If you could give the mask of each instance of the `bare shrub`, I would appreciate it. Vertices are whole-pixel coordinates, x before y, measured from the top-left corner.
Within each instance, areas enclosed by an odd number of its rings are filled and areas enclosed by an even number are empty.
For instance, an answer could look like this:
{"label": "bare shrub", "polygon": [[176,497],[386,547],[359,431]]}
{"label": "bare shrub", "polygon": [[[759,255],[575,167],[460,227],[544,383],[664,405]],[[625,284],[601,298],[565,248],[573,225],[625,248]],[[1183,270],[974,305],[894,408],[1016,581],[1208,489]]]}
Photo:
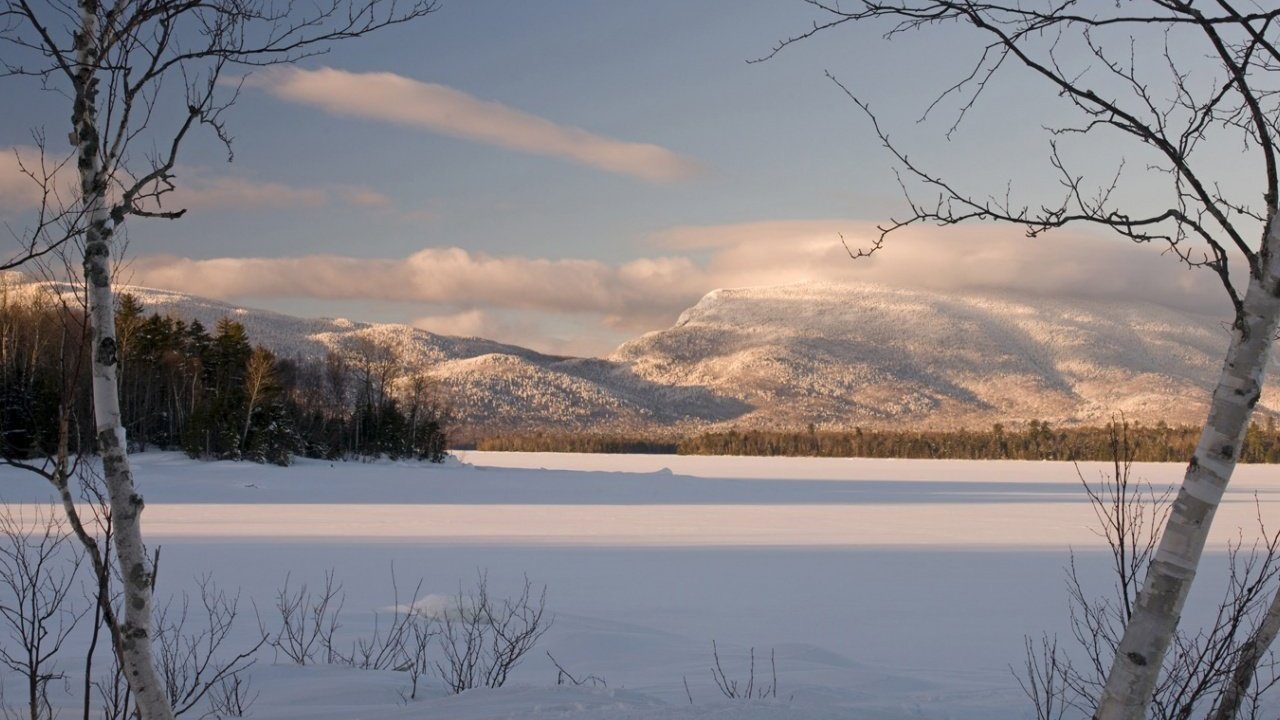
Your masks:
{"label": "bare shrub", "polygon": [[[335,652],[335,658],[338,663],[361,669],[381,670],[398,669],[404,667],[415,650],[412,646],[417,639],[414,635],[422,635],[423,644],[433,635],[430,619],[422,615],[411,605],[402,605],[395,568],[391,567],[392,599],[393,603],[387,625],[383,627],[383,615],[375,610],[373,631],[371,636],[358,638],[353,642],[351,654],[345,655]],[[411,597],[417,598],[420,594],[423,583],[419,580]],[[424,646],[422,653],[427,653]]]}
{"label": "bare shrub", "polygon": [[[1120,640],[1137,600],[1143,572],[1152,559],[1170,504],[1169,492],[1158,493],[1147,483],[1131,480],[1132,451],[1125,422],[1111,423],[1112,473],[1091,484],[1076,468],[1098,522],[1096,531],[1108,544],[1113,585],[1110,595],[1094,595],[1082,582],[1074,552],[1066,569],[1075,665],[1054,638],[1027,639],[1024,671],[1015,673],[1039,720],[1058,720],[1069,706],[1089,716],[1095,711]],[[1231,720],[1241,707],[1250,718],[1260,696],[1276,683],[1275,658],[1257,647],[1259,633],[1270,608],[1280,607],[1280,533],[1268,534],[1259,513],[1258,522],[1262,539],[1247,547],[1242,537],[1228,545],[1228,585],[1210,623],[1195,631],[1178,630],[1164,661],[1148,715],[1155,720],[1182,720],[1214,710],[1214,720]]]}
{"label": "bare shrub", "polygon": [[201,624],[194,628],[190,627],[190,599],[184,592],[178,600],[171,599],[157,614],[155,639],[159,654],[159,669],[169,701],[176,717],[188,712],[228,680],[235,679],[254,663],[253,656],[269,640],[265,634],[251,647],[227,659],[221,659],[222,650],[239,614],[239,596],[229,596],[205,576],[198,583],[203,614],[193,622]]}
{"label": "bare shrub", "polygon": [[210,692],[210,705],[213,715],[218,718],[240,718],[245,716],[258,697],[258,693],[251,689],[251,682],[247,675],[237,673],[223,678]]}
{"label": "bare shrub", "polygon": [[340,627],[339,615],[346,598],[341,585],[335,582],[334,570],[325,571],[324,584],[314,594],[305,583],[294,590],[290,590],[291,576],[287,574],[283,585],[276,593],[274,607],[280,623],[278,630],[269,633],[260,615],[258,617],[259,627],[269,646],[296,664],[305,665],[321,660],[330,663],[343,659],[334,646],[333,636]]}
{"label": "bare shrub", "polygon": [[[410,688],[400,694],[405,701],[416,699],[421,681],[431,667],[429,649],[432,639],[439,635],[433,619],[412,604],[402,604],[394,564],[391,569],[392,601],[390,615],[384,627],[383,614],[375,610],[373,631],[370,636],[357,638],[352,644],[351,654],[333,653],[336,662],[356,668],[374,670],[393,670],[406,672],[410,679]],[[420,597],[423,582],[419,579],[410,598]]]}
{"label": "bare shrub", "polygon": [[407,700],[416,699],[421,680],[427,673],[431,666],[428,650],[430,643],[439,633],[431,618],[417,612],[411,612],[410,617],[409,630],[406,634],[400,649],[401,664],[397,669],[408,673],[410,680],[410,687],[406,696],[402,692],[402,697]]}
{"label": "bare shrub", "polygon": [[587,686],[604,688],[608,687],[607,681],[602,677],[592,674],[588,674],[580,679],[574,676],[560,664],[549,651],[545,653],[557,669],[557,686],[568,684],[575,686]]}
{"label": "bare shrub", "polygon": [[1063,653],[1059,652],[1057,638],[1045,634],[1038,642],[1029,637],[1025,638],[1025,665],[1023,674],[1014,673],[1015,678],[1034,708],[1036,720],[1062,720],[1069,705],[1066,694],[1071,672],[1069,662]]}
{"label": "bare shrub", "polygon": [[455,598],[455,607],[439,618],[441,649],[445,659],[432,663],[448,690],[456,694],[476,687],[499,688],[505,683],[510,673],[552,625],[552,619],[545,615],[546,586],[535,598],[532,592],[532,584],[526,575],[520,594],[515,597],[495,601],[489,596],[487,574],[481,573],[473,589],[465,592],[460,588]]}
{"label": "bare shrub", "polygon": [[116,665],[110,681],[113,686],[110,693],[104,692],[104,687],[94,679],[94,665],[105,628],[107,643],[113,654],[118,631],[115,618],[119,615],[116,609],[120,593],[112,588],[118,574],[116,566],[104,560],[112,554],[113,533],[109,507],[99,474],[91,463],[79,463],[75,474],[79,481],[81,502],[87,509],[93,523],[86,528],[79,513],[68,513],[68,520],[72,530],[84,549],[92,575],[92,588],[86,592],[93,607],[89,642],[84,657],[82,685],[82,720],[90,720],[94,695],[99,695],[103,703],[104,720],[123,717],[127,714],[130,695],[126,681]]}
{"label": "bare shrub", "polygon": [[27,515],[6,505],[0,508],[0,626],[8,633],[7,641],[0,643],[0,664],[19,674],[25,682],[26,715],[31,720],[44,720],[55,716],[48,698],[48,683],[66,677],[56,666],[56,655],[86,611],[73,609],[68,601],[83,555],[68,534],[65,522],[54,509],[37,506]]}
{"label": "bare shrub", "polygon": [[[113,652],[111,667],[105,679],[94,681],[93,685],[96,690],[101,706],[101,717],[105,720],[125,720],[134,716],[134,709],[132,703],[132,694],[117,655]],[[87,716],[89,704],[86,699],[85,707]]]}
{"label": "bare shrub", "polygon": [[[481,573],[474,587],[450,597],[450,606],[437,618],[413,603],[403,603],[394,566],[391,574],[393,604],[390,611],[374,611],[372,634],[353,639],[348,653],[339,650],[336,640],[345,596],[331,569],[326,572],[323,586],[314,592],[305,584],[292,589],[289,575],[276,595],[273,608],[280,626],[269,632],[260,614],[258,621],[265,643],[289,660],[300,665],[322,662],[369,670],[393,670],[408,673],[410,687],[400,694],[405,701],[416,699],[423,679],[433,669],[453,694],[476,687],[500,688],[514,669],[553,623],[545,611],[546,586],[535,597],[532,584],[526,576],[520,593],[514,597],[496,600],[490,596],[486,574]],[[433,659],[430,650],[437,639],[442,657]],[[411,597],[419,597],[423,583],[419,579]]]}
{"label": "bare shrub", "polygon": [[757,685],[754,647],[750,648],[748,671],[744,682],[728,678],[723,668],[715,639],[712,640],[714,665],[710,670],[717,687],[726,698],[747,700],[773,698],[777,698],[777,680],[775,654],[773,650],[770,651],[770,665],[772,681],[767,685]]}

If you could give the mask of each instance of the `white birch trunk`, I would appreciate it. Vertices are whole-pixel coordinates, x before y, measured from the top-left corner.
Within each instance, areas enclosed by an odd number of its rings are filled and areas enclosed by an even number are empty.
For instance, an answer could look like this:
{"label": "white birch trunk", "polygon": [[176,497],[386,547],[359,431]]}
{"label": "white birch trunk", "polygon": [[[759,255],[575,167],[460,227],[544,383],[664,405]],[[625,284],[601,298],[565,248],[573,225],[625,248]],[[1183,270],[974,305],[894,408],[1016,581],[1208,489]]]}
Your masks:
{"label": "white birch trunk", "polygon": [[1258,260],[1262,277],[1252,277],[1242,302],[1243,306],[1210,407],[1209,416],[1173,507],[1117,652],[1095,714],[1095,720],[1143,720],[1152,697],[1167,649],[1171,642],[1202,553],[1214,514],[1234,469],[1253,409],[1260,398],[1264,374],[1280,315],[1280,224],[1272,207]]}
{"label": "white birch trunk", "polygon": [[118,654],[142,720],[172,720],[174,716],[155,666],[152,639],[152,570],[142,538],[140,520],[144,500],[135,491],[121,419],[117,380],[117,351],[110,269],[110,256],[115,219],[109,216],[107,204],[107,177],[100,160],[100,136],[97,128],[98,0],[79,0],[81,27],[75,38],[76,59],[73,134],[87,226],[84,255],[84,275],[87,287],[89,319],[92,330],[92,383],[96,433],[112,515],[117,560],[122,575],[124,614],[119,629]]}
{"label": "white birch trunk", "polygon": [[240,443],[240,452],[247,450],[247,438],[251,428],[252,416],[259,398],[271,372],[271,365],[270,356],[256,348],[250,356],[247,365],[246,382],[248,393],[246,416],[244,421]]}
{"label": "white birch trunk", "polygon": [[1254,680],[1259,663],[1280,632],[1280,590],[1274,595],[1262,622],[1255,632],[1241,648],[1231,679],[1218,698],[1211,720],[1232,720],[1236,718]]}

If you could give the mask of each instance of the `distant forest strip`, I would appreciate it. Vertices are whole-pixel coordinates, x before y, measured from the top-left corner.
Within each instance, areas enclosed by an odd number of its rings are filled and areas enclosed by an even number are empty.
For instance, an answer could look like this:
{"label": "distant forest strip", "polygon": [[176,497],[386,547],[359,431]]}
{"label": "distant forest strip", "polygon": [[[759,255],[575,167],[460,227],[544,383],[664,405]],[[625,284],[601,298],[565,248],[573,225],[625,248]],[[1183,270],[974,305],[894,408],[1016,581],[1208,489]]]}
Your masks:
{"label": "distant forest strip", "polygon": [[[987,430],[912,431],[898,430],[804,431],[732,430],[700,434],[675,442],[614,435],[540,433],[496,436],[477,441],[477,450],[540,452],[621,453],[651,453],[703,455],[932,459],[1110,461],[1114,456],[1112,426],[1053,428],[1047,423],[1033,420],[1021,429],[1007,429],[998,424]],[[1201,429],[1189,426],[1170,427],[1161,422],[1153,426],[1130,423],[1117,426],[1114,430],[1127,432],[1132,460],[1140,462],[1186,462],[1192,455]],[[1246,463],[1280,463],[1280,431],[1270,417],[1263,427],[1253,423],[1246,436],[1240,460]]]}
{"label": "distant forest strip", "polygon": [[609,434],[530,433],[526,434],[508,434],[485,437],[476,441],[474,449],[485,451],[589,453],[610,454],[676,454],[678,446],[677,442]]}
{"label": "distant forest strip", "polygon": [[[224,316],[211,331],[195,319],[190,322],[147,312],[137,298],[122,293],[116,313],[116,355],[121,409],[132,452],[153,448],[181,450],[196,458],[245,460],[286,465],[296,456],[332,459],[379,456],[443,461],[446,451],[446,414],[426,376],[405,374],[393,350],[372,340],[353,344],[322,359],[279,358],[264,347],[253,344],[244,326]],[[88,355],[90,345],[83,311],[48,293],[0,284],[0,457],[12,459],[47,457],[56,451],[60,416],[68,415],[73,449],[94,447]]]}

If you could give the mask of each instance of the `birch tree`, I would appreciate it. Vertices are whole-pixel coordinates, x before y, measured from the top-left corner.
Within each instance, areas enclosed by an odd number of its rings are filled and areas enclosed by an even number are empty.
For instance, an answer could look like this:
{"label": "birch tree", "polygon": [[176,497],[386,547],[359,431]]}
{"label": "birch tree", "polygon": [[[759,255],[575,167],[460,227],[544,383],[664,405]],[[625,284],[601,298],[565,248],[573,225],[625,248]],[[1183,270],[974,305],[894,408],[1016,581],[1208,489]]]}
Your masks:
{"label": "birch tree", "polygon": [[248,448],[248,439],[254,413],[262,399],[266,396],[275,380],[275,360],[271,353],[259,345],[252,352],[246,365],[245,384],[245,417],[240,438],[240,447],[242,451]]}
{"label": "birch tree", "polygon": [[[1047,171],[1062,188],[1051,196],[1018,200],[1012,188],[969,191],[962,180],[942,176],[892,138],[887,124],[858,89],[827,73],[868,119],[871,130],[896,161],[908,209],[901,218],[888,222],[867,248],[847,248],[855,258],[879,251],[893,231],[915,224],[951,225],[970,221],[1011,223],[1033,238],[1069,225],[1098,228],[1130,241],[1163,246],[1186,264],[1216,274],[1232,307],[1230,339],[1203,430],[1118,647],[1094,717],[1106,720],[1144,717],[1196,571],[1214,515],[1234,469],[1253,410],[1261,395],[1264,373],[1280,316],[1280,221],[1277,217],[1280,105],[1280,9],[1273,4],[1216,0],[1050,0],[1040,3],[963,0],[860,0],[846,3],[806,0],[820,15],[809,29],[780,43],[769,57],[800,41],[841,28],[874,31],[886,43],[933,31],[970,39],[971,57],[940,94],[925,98],[925,115],[948,108],[949,136],[995,84],[1012,76],[1040,85],[1062,100],[1059,125],[1048,127]],[[1123,159],[1098,180],[1071,167],[1083,152],[1113,158],[1117,140],[1128,144],[1139,158],[1138,183],[1162,193],[1155,209],[1140,209],[1130,201]],[[1270,619],[1256,640],[1269,645],[1275,634]]]}
{"label": "birch tree", "polygon": [[174,716],[155,668],[152,638],[152,569],[140,529],[144,501],[136,490],[121,416],[117,382],[119,351],[113,316],[112,253],[129,218],[179,219],[184,210],[166,207],[165,198],[176,186],[179,153],[193,131],[208,130],[231,150],[225,115],[236,99],[240,83],[226,72],[295,61],[323,51],[328,44],[420,18],[436,8],[434,0],[323,0],[301,3],[279,0],[0,0],[0,76],[11,83],[30,81],[67,97],[72,153],[63,157],[45,140],[66,131],[36,129],[36,156],[18,157],[19,165],[36,188],[41,201],[28,227],[12,232],[14,250],[0,256],[0,271],[35,261],[74,242],[83,248],[83,270],[92,338],[91,371],[97,449],[102,461],[114,527],[115,559],[123,579],[123,614],[116,619],[116,650],[143,720],[168,720]]}

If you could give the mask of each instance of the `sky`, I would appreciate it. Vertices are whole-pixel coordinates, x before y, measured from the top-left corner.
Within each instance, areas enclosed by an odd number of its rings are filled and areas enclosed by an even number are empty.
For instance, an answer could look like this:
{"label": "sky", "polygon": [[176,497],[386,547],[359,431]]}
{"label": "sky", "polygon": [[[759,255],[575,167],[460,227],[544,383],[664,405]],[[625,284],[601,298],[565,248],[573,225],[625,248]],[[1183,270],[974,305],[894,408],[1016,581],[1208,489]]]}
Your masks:
{"label": "sky", "polygon": [[[808,29],[819,14],[800,0],[652,0],[648,2],[445,0],[439,11],[410,24],[336,45],[324,55],[250,74],[226,120],[234,141],[234,162],[211,136],[195,136],[183,147],[172,204],[190,210],[180,221],[130,220],[124,280],[300,315],[404,323],[446,334],[476,335],[558,353],[602,356],[628,338],[671,325],[681,311],[715,288],[811,281],[868,282],[945,291],[978,289],[1101,296],[1221,310],[1225,296],[1210,275],[1188,271],[1160,250],[1070,230],[1027,241],[1016,228],[911,228],[873,258],[851,261],[841,241],[860,248],[905,207],[891,161],[866,119],[826,72],[868,100],[905,146],[969,188],[1014,189],[1031,199],[1059,192],[1041,125],[1061,100],[1013,70],[1002,74],[954,134],[945,136],[959,105],[950,101],[918,123],[931,100],[966,74],[982,45],[955,26],[889,44],[876,33],[839,30],[817,36],[757,64],[780,40]],[[19,227],[33,200],[14,159],[30,152],[33,129],[57,139],[65,133],[66,97],[33,84],[4,80],[0,140],[0,219]],[[1077,156],[1083,168],[1107,178],[1120,151],[1105,137]],[[1139,171],[1129,171],[1135,203],[1158,202]],[[1238,153],[1221,159],[1227,175],[1238,170]]]}

